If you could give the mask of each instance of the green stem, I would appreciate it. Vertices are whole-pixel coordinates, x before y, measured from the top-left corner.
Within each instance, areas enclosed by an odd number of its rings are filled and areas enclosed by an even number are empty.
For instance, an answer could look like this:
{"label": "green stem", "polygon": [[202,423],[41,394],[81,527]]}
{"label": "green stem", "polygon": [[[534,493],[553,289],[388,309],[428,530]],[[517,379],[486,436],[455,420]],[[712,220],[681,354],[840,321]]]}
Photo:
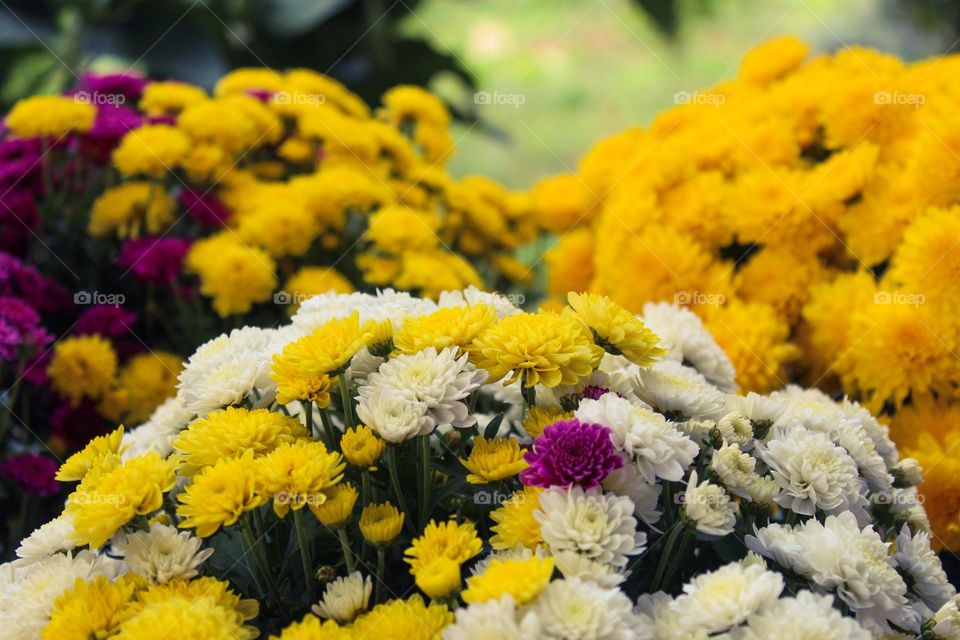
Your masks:
{"label": "green stem", "polygon": [[341,527],[338,530],[338,536],[344,556],[347,568],[348,574],[354,572],[356,569],[356,563],[345,529]]}
{"label": "green stem", "polygon": [[263,580],[265,587],[264,591],[268,593],[273,600],[278,609],[282,611],[282,602],[276,584],[270,571],[268,562],[262,546],[255,537],[249,522],[244,516],[238,520],[249,550],[254,556]]}
{"label": "green stem", "polygon": [[369,469],[364,469],[361,474],[361,491],[362,505],[365,507],[370,504],[372,500],[371,489],[371,481]]}
{"label": "green stem", "polygon": [[682,521],[676,523],[668,535],[660,558],[653,581],[651,584],[651,590],[655,592],[662,589],[663,581],[667,567],[670,563],[672,551],[680,534],[684,531],[685,527]]}
{"label": "green stem", "polygon": [[337,376],[338,380],[345,423],[347,428],[351,428],[355,426],[352,407],[352,400],[349,389],[349,385],[344,373]]}
{"label": "green stem", "polygon": [[307,401],[301,403],[303,407],[306,426],[313,437],[319,439],[319,434],[315,427],[313,419],[313,401]]}
{"label": "green stem", "polygon": [[326,409],[320,411],[321,421],[323,425],[325,437],[323,439],[329,451],[334,451],[338,449],[339,440],[336,434],[336,430],[331,421],[328,413]]}
{"label": "green stem", "polygon": [[312,564],[310,557],[310,552],[304,524],[303,521],[302,509],[296,509],[293,511],[294,519],[294,523],[299,546],[303,572],[307,590],[308,602],[313,603],[315,598],[314,576],[311,568]]}
{"label": "green stem", "polygon": [[378,603],[382,602],[382,590],[384,581],[385,569],[385,549],[382,547],[377,547],[377,568],[375,594],[375,601]]}
{"label": "green stem", "polygon": [[410,529],[411,533],[416,534],[415,524],[408,509],[405,497],[400,483],[398,467],[397,450],[397,445],[388,445],[386,451],[386,461],[392,486],[398,503],[402,511],[405,515],[405,520]]}
{"label": "green stem", "polygon": [[419,521],[421,530],[427,524],[431,510],[431,494],[432,484],[431,480],[430,449],[430,436],[427,434],[418,438],[420,477],[420,519]]}

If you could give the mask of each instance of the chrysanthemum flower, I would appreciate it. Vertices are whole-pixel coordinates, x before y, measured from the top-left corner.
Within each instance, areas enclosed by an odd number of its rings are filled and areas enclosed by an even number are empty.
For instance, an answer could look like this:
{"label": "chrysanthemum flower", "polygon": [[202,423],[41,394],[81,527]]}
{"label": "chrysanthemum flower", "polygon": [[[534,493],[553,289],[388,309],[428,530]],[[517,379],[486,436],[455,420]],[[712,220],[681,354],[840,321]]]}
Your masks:
{"label": "chrysanthemum flower", "polygon": [[431,314],[411,317],[406,320],[394,337],[395,348],[402,353],[412,354],[431,347],[439,351],[449,347],[455,347],[464,352],[477,336],[496,320],[492,306],[477,304],[442,308]]}
{"label": "chrysanthemum flower", "polygon": [[960,548],[960,504],[957,499],[960,494],[960,459],[950,453],[960,446],[960,434],[954,432],[946,435],[940,442],[929,434],[920,434],[913,446],[904,451],[905,455],[915,458],[924,469],[924,482],[919,488],[931,527],[936,533],[932,540],[935,550]]}
{"label": "chrysanthemum flower", "polygon": [[532,438],[537,438],[542,434],[545,428],[557,422],[567,420],[573,418],[573,412],[563,412],[548,408],[538,406],[534,406],[529,408],[526,416],[524,417],[522,425],[524,432]]}
{"label": "chrysanthemum flower", "polygon": [[125,539],[116,546],[123,555],[124,563],[133,573],[146,579],[152,584],[168,582],[175,579],[189,580],[198,574],[198,569],[214,552],[213,548],[201,549],[201,540],[184,531],[178,533],[177,528],[153,521],[148,531],[138,531],[127,535]]}
{"label": "chrysanthemum flower", "polygon": [[346,294],[354,292],[354,287],[342,274],[332,267],[303,267],[288,278],[284,286],[284,290],[292,295],[292,302],[289,309],[291,315],[298,309],[301,301],[310,296],[333,292]]}
{"label": "chrysanthemum flower", "polygon": [[341,480],[345,465],[340,454],[336,452],[329,452],[321,442],[299,440],[292,443],[284,443],[256,463],[256,473],[259,492],[266,498],[272,497],[274,511],[278,517],[284,517],[290,509],[299,510],[305,506],[318,507],[326,502],[330,490]]}
{"label": "chrysanthemum flower", "polygon": [[353,632],[360,637],[375,637],[385,640],[434,640],[439,637],[441,630],[453,621],[453,614],[443,605],[436,603],[426,605],[420,595],[415,595],[405,600],[397,599],[378,605],[370,612],[357,618],[352,625]]}
{"label": "chrysanthemum flower", "polygon": [[71,132],[86,132],[92,127],[96,116],[96,107],[88,102],[83,102],[72,97],[62,96],[34,96],[17,102],[6,117],[4,123],[9,130],[17,136],[24,138],[43,137],[59,138]]}
{"label": "chrysanthemum flower", "polygon": [[437,557],[444,557],[461,565],[481,552],[482,545],[474,524],[470,522],[458,523],[452,520],[439,523],[432,520],[424,530],[421,536],[413,540],[411,546],[405,551],[404,560],[410,565],[412,574],[416,575],[420,570],[429,566]]}
{"label": "chrysanthemum flower", "polygon": [[473,442],[473,447],[467,459],[460,462],[472,472],[467,477],[468,482],[474,484],[484,484],[504,479],[515,475],[527,468],[528,464],[524,459],[519,443],[515,438],[497,438],[487,439],[478,435]]}
{"label": "chrysanthemum flower", "polygon": [[240,457],[224,458],[212,466],[207,467],[193,478],[184,491],[177,497],[179,504],[177,512],[182,519],[179,526],[185,528],[195,528],[197,536],[204,538],[211,536],[223,526],[233,525],[245,513],[263,504],[268,499],[257,491],[257,474],[252,451],[248,451]]}
{"label": "chrysanthemum flower", "polygon": [[233,457],[250,450],[254,456],[263,456],[273,451],[280,445],[293,442],[308,435],[307,430],[297,419],[264,409],[249,410],[245,408],[229,407],[196,420],[178,436],[174,443],[174,448],[184,461],[180,472],[190,475],[225,458]]}
{"label": "chrysanthemum flower", "polygon": [[255,303],[268,301],[277,285],[276,266],[272,257],[263,250],[242,243],[233,235],[214,235],[194,243],[184,262],[189,270],[197,274],[200,279],[200,289],[203,294],[212,298],[215,311],[222,317],[249,311]]}
{"label": "chrysanthemum flower", "polygon": [[93,548],[99,548],[124,525],[138,516],[148,515],[161,508],[164,493],[172,488],[175,482],[175,460],[165,460],[155,453],[149,453],[122,463],[115,457],[94,468],[86,474],[68,500],[65,512],[72,520],[74,532],[73,537],[78,544],[88,544]]}
{"label": "chrysanthemum flower", "polygon": [[341,482],[325,492],[326,498],[322,503],[308,501],[308,505],[315,517],[323,524],[328,527],[335,528],[343,526],[351,519],[353,508],[358,498],[358,493],[355,487],[347,482]]}
{"label": "chrysanthemum flower", "polygon": [[589,332],[572,312],[559,313],[517,314],[500,320],[478,336],[471,347],[471,360],[478,366],[488,371],[494,381],[508,376],[507,385],[522,378],[526,387],[542,384],[549,387],[577,382],[578,378],[587,375],[597,367],[604,351],[595,344]]}
{"label": "chrysanthemum flower", "polygon": [[960,206],[949,209],[932,209],[917,219],[905,230],[903,240],[893,257],[888,278],[907,291],[923,292],[925,302],[956,313],[960,306],[960,231]]}
{"label": "chrysanthemum flower", "polygon": [[539,617],[542,626],[541,637],[573,638],[591,638],[597,640],[618,640],[629,637],[630,630],[637,628],[638,624],[633,615],[631,601],[621,590],[602,586],[594,582],[574,577],[550,582],[531,608]]}
{"label": "chrysanthemum flower", "polygon": [[374,343],[380,342],[385,331],[388,336],[392,332],[379,323],[369,320],[361,324],[359,313],[355,312],[348,316],[331,320],[308,335],[287,345],[280,355],[274,357],[274,362],[286,362],[291,366],[300,369],[305,376],[318,377],[324,374],[335,375],[341,372],[349,363],[351,358],[362,348]]}
{"label": "chrysanthemum flower", "polygon": [[[350,640],[353,636],[350,630],[339,626],[334,620],[326,620],[322,621],[312,613],[306,615],[302,620],[292,623],[284,628],[279,635],[271,636],[271,640],[310,640],[321,637],[325,640]],[[317,605],[313,605],[315,611]]]}
{"label": "chrysanthemum flower", "polygon": [[93,203],[88,224],[88,232],[93,236],[99,238],[114,234],[121,239],[136,238],[144,234],[155,235],[165,231],[174,222],[175,200],[162,188],[152,183],[144,181],[127,181],[102,193]]}
{"label": "chrysanthemum flower", "polygon": [[507,560],[492,560],[483,572],[467,579],[467,588],[462,595],[464,602],[475,603],[497,599],[506,594],[511,595],[518,606],[526,604],[536,598],[549,582],[554,570],[554,559],[533,556],[528,559]]}
{"label": "chrysanthemum flower", "polygon": [[356,427],[347,429],[341,438],[340,447],[347,462],[357,468],[368,469],[376,463],[386,446],[386,442],[378,437],[371,428],[364,425],[360,425]]}
{"label": "chrysanthemum flower", "polygon": [[183,367],[183,361],[176,355],[161,351],[151,351],[133,357],[120,370],[117,381],[125,396],[124,420],[131,424],[140,424],[148,419],[156,407],[176,393],[177,378]]}
{"label": "chrysanthemum flower", "polygon": [[243,625],[232,611],[223,608],[211,597],[199,593],[195,597],[174,596],[150,602],[139,608],[131,618],[124,622],[121,632],[115,636],[119,640],[145,640],[160,637],[166,634],[179,634],[185,638],[197,639],[204,638],[235,638],[245,640],[252,640],[260,634],[254,627]]}
{"label": "chrysanthemum flower", "polygon": [[113,385],[117,370],[117,355],[109,341],[97,335],[67,337],[56,344],[47,371],[51,385],[56,392],[67,398],[75,405],[85,398],[98,401]]}
{"label": "chrysanthemum flower", "polygon": [[125,618],[125,609],[136,593],[147,586],[146,581],[131,573],[112,581],[103,575],[90,582],[78,579],[73,588],[57,598],[50,616],[50,622],[44,627],[41,640],[49,640],[71,638],[108,637],[116,633]]}
{"label": "chrysanthemum flower", "polygon": [[313,402],[320,409],[324,409],[330,405],[331,399],[330,393],[331,379],[329,375],[323,373],[318,376],[307,375],[302,368],[280,357],[275,357],[270,378],[277,384],[277,402],[282,405],[295,401]]}
{"label": "chrysanthemum flower", "polygon": [[188,106],[207,100],[207,95],[202,88],[185,83],[173,81],[161,81],[159,82],[151,82],[145,87],[138,106],[148,114],[155,116],[177,114]]}
{"label": "chrysanthemum flower", "polygon": [[639,319],[624,308],[606,297],[594,294],[580,294],[572,292],[568,294],[568,302],[578,316],[593,334],[595,342],[607,352],[616,355],[622,355],[628,360],[640,366],[645,366],[651,364],[667,352],[658,346],[659,338]]}
{"label": "chrysanthemum flower", "polygon": [[125,176],[141,175],[155,178],[159,178],[176,169],[179,162],[187,153],[190,147],[190,140],[185,134],[175,127],[167,125],[146,125],[132,130],[123,137],[113,154],[113,164]]}
{"label": "chrysanthemum flower", "polygon": [[56,479],[62,482],[77,481],[81,480],[89,470],[100,464],[109,454],[121,454],[121,444],[124,434],[124,427],[121,426],[115,430],[107,434],[95,437],[80,451],[74,454],[67,459],[57,472]]}
{"label": "chrysanthemum flower", "polygon": [[378,504],[371,504],[364,507],[359,523],[360,530],[364,538],[372,544],[380,546],[386,546],[398,536],[402,528],[405,516],[395,506],[388,502]]}
{"label": "chrysanthemum flower", "polygon": [[599,424],[583,423],[576,419],[549,425],[534,442],[532,449],[524,454],[524,460],[529,464],[529,468],[521,472],[521,481],[526,485],[548,488],[553,486],[564,487],[575,485],[588,489],[598,486],[609,473],[623,465],[623,458],[616,453],[611,438],[611,430]]}
{"label": "chrysanthemum flower", "polygon": [[733,532],[736,524],[737,505],[721,487],[706,480],[698,483],[697,473],[694,469],[691,473],[684,496],[683,505],[684,515],[696,530],[707,535],[718,536],[724,536]]}
{"label": "chrysanthemum flower", "polygon": [[514,493],[489,515],[496,524],[490,528],[494,533],[490,540],[491,546],[497,550],[515,549],[519,546],[533,550],[543,543],[540,533],[541,526],[533,514],[539,508],[539,497],[544,489],[528,486]]}
{"label": "chrysanthemum flower", "polygon": [[317,615],[343,624],[348,623],[367,608],[372,591],[372,582],[370,576],[365,576],[359,572],[353,572],[347,576],[339,578],[328,585],[319,603],[312,607],[313,612]]}

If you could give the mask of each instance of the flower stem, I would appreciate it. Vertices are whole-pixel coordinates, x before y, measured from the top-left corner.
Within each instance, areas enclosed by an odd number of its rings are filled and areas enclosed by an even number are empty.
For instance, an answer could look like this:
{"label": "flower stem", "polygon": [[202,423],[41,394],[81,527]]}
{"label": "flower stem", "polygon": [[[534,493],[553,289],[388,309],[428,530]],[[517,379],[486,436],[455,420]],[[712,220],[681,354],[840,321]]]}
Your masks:
{"label": "flower stem", "polygon": [[345,529],[341,527],[338,530],[338,535],[344,556],[348,573],[353,573],[356,569],[356,564]]}
{"label": "flower stem", "polygon": [[430,449],[430,434],[418,437],[420,477],[420,517],[419,522],[421,530],[427,523],[431,510],[431,494],[432,484],[431,480]]}
{"label": "flower stem", "polygon": [[315,426],[313,418],[313,401],[308,401],[302,404],[304,411],[305,425],[313,437],[319,439],[319,433]]}
{"label": "flower stem", "polygon": [[279,610],[283,610],[282,602],[277,588],[269,569],[269,564],[261,546],[255,537],[249,522],[245,517],[241,517],[238,521],[241,527],[242,532],[249,550],[253,554],[263,581],[265,587],[264,591],[269,594],[272,599]]}
{"label": "flower stem", "polygon": [[397,445],[389,445],[386,450],[386,461],[392,486],[399,505],[402,511],[405,515],[406,524],[410,527],[411,533],[416,533],[416,526],[409,511],[400,482],[398,468],[397,449]]}
{"label": "flower stem", "polygon": [[352,399],[349,390],[349,385],[344,373],[337,376],[339,385],[345,423],[348,429],[355,426],[352,407]]}
{"label": "flower stem", "polygon": [[338,441],[335,434],[335,429],[331,421],[326,409],[320,411],[321,419],[324,430],[324,435],[323,440],[329,451],[334,451]]}
{"label": "flower stem", "polygon": [[382,547],[377,547],[377,569],[376,578],[375,599],[378,603],[382,602],[382,592],[385,570],[385,549]]}
{"label": "flower stem", "polygon": [[305,527],[303,522],[302,509],[297,509],[293,511],[295,528],[299,546],[303,572],[307,590],[308,602],[313,603],[315,598],[314,579],[311,567],[310,552],[306,535]]}
{"label": "flower stem", "polygon": [[651,585],[651,591],[655,592],[662,589],[663,583],[668,565],[671,564],[671,555],[676,542],[680,535],[685,529],[683,522],[678,521],[668,535]]}
{"label": "flower stem", "polygon": [[371,490],[371,481],[369,469],[363,469],[361,476],[361,492],[362,504],[364,507],[371,503],[372,499]]}

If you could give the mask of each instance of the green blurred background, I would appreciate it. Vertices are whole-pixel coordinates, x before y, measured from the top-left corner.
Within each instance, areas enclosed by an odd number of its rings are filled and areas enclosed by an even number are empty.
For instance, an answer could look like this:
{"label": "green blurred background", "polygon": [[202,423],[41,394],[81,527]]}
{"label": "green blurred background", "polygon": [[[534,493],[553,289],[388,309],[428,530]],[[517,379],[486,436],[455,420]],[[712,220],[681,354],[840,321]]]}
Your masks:
{"label": "green blurred background", "polygon": [[455,175],[485,173],[510,186],[523,187],[544,176],[571,169],[592,143],[631,124],[647,124],[655,113],[673,105],[675,93],[706,87],[734,75],[743,51],[772,36],[794,33],[822,52],[853,44],[871,45],[913,60],[955,49],[960,31],[960,4],[953,0],[16,0],[0,1],[0,100],[7,106],[19,96],[67,89],[84,69],[113,70],[132,68],[157,78],[176,77],[209,86],[226,71],[237,66],[309,67],[330,73],[372,102],[388,87],[401,81],[429,86],[447,99],[458,118],[454,133],[459,149],[450,167]]}

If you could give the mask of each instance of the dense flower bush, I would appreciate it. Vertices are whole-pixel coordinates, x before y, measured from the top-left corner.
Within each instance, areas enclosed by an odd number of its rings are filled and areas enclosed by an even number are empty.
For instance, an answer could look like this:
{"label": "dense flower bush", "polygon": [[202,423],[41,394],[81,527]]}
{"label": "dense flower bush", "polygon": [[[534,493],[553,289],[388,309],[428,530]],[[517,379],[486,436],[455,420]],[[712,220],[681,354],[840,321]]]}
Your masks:
{"label": "dense flower bush", "polygon": [[765,43],[744,56],[737,78],[702,92],[676,95],[677,106],[658,116],[649,128],[632,128],[600,142],[581,160],[577,173],[543,181],[533,189],[534,207],[541,220],[561,237],[548,258],[550,292],[562,295],[569,289],[603,293],[639,314],[649,302],[672,301],[694,309],[733,360],[741,388],[765,393],[791,382],[818,386],[835,397],[847,394],[890,421],[894,439],[929,469],[924,491],[939,545],[960,549],[960,516],[954,496],[960,489],[960,458],[950,452],[960,435],[960,412],[955,404],[960,371],[956,312],[960,305],[960,144],[956,116],[960,104],[954,81],[960,57],[951,55],[909,64],[877,51],[854,47],[810,58],[808,47],[791,37]]}
{"label": "dense flower bush", "polygon": [[438,302],[394,292],[319,295],[303,302],[289,324],[269,329],[245,326],[201,345],[180,374],[178,391],[141,426],[97,438],[58,468],[57,478],[74,486],[62,514],[21,542],[15,562],[0,567],[0,620],[7,638],[246,638],[561,639],[676,638],[956,638],[960,627],[956,596],[933,552],[926,513],[914,487],[922,474],[915,460],[901,459],[886,430],[863,406],[795,386],[767,395],[735,393],[735,368],[697,316],[684,308],[660,303],[638,318],[604,296],[572,294],[563,310],[523,313],[502,296],[470,290],[441,293]]}
{"label": "dense flower bush", "polygon": [[[389,91],[375,111],[333,79],[308,70],[241,69],[224,76],[210,95],[201,88],[174,81],[150,81],[134,75],[85,75],[67,95],[31,97],[18,102],[6,116],[0,139],[0,333],[0,388],[5,389],[0,438],[7,453],[68,455],[116,424],[139,425],[170,395],[182,365],[179,357],[224,330],[250,322],[266,326],[287,319],[303,299],[316,293],[363,291],[383,284],[429,296],[468,286],[508,288],[530,278],[530,271],[512,256],[513,250],[536,236],[527,194],[513,193],[480,176],[455,181],[443,169],[454,147],[446,105],[423,89],[402,85]],[[1,474],[22,492],[21,473]]]}

